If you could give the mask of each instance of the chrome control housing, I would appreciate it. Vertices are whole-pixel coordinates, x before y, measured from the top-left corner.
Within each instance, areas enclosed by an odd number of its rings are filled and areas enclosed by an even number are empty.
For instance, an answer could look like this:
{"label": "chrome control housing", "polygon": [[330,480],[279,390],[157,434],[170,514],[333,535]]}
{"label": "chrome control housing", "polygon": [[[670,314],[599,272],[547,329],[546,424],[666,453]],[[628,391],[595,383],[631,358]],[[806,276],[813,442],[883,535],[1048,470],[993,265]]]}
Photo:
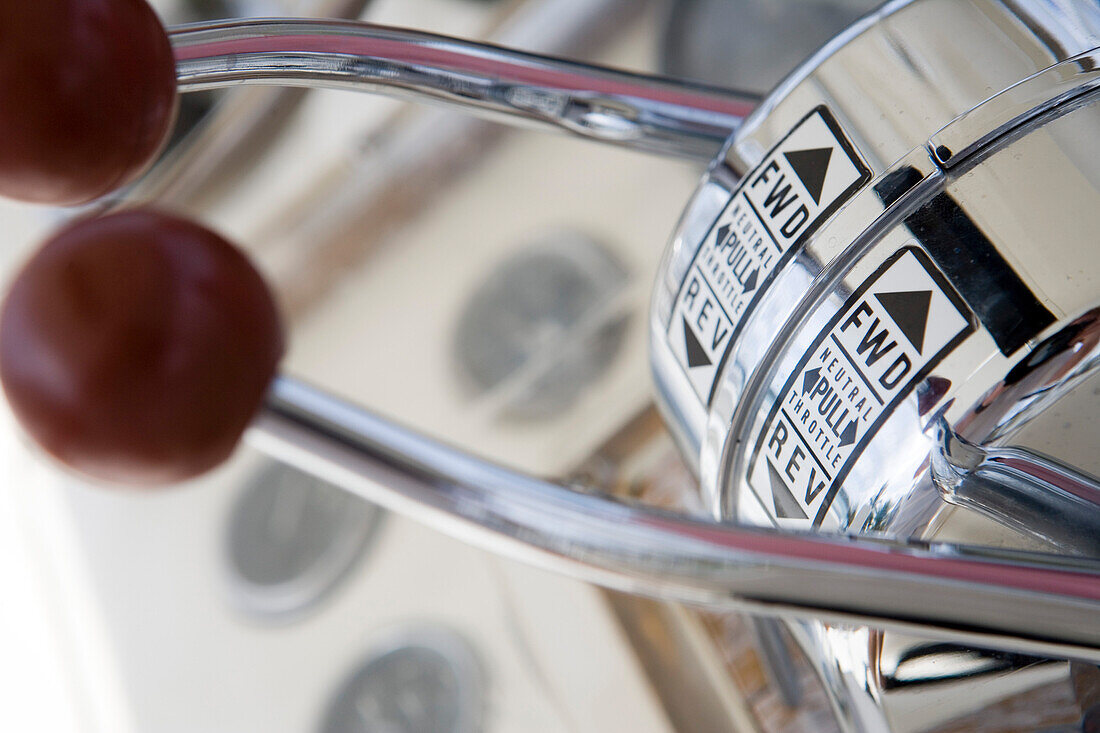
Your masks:
{"label": "chrome control housing", "polygon": [[[1100,118],[1096,46],[1100,44],[1100,9],[1094,4],[924,1],[888,4],[849,29],[790,76],[745,123],[705,175],[665,254],[651,309],[653,372],[663,413],[699,477],[714,516],[749,523],[861,533],[913,534],[934,519],[937,487],[928,480],[930,455],[942,454],[952,435],[973,444],[1010,445],[1028,420],[1086,377],[1091,365],[1081,324],[1100,301],[1100,272],[1091,245],[1100,220],[1100,149],[1093,143]],[[1040,444],[1022,444],[1087,473],[1096,471],[1093,450],[1047,434]],[[1003,386],[1028,365],[1069,348],[1076,357],[1056,375],[1050,373],[1024,393]],[[997,401],[999,418],[990,417],[989,401]]]}
{"label": "chrome control housing", "polygon": [[[745,122],[706,173],[675,232],[658,275],[651,311],[651,362],[659,404],[717,520],[796,530],[966,542],[1096,557],[1095,509],[1100,490],[1098,347],[1100,264],[1096,249],[1100,220],[1100,5],[1087,2],[966,2],[918,0],[889,3],[842,34],[796,70]],[[788,624],[828,689],[838,722],[844,731],[934,728],[933,703],[957,717],[1040,683],[1080,672],[1072,663],[1004,656],[893,633],[809,622]],[[932,660],[943,670],[971,658],[983,670],[945,679],[906,681],[883,664],[891,658]]]}

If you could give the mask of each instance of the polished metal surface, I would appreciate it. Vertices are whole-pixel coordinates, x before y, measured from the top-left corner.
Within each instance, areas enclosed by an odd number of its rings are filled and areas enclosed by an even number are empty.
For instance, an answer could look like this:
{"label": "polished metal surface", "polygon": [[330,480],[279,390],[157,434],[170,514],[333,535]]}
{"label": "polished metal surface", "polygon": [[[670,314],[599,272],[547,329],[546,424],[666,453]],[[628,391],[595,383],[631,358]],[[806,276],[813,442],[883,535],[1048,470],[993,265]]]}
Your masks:
{"label": "polished metal surface", "polygon": [[1092,622],[1100,601],[1100,569],[1094,560],[1068,560],[1045,555],[959,546],[919,546],[792,534],[699,521],[581,493],[492,464],[440,444],[302,384],[281,377],[250,437],[258,448],[385,507],[482,546],[617,589],[672,600],[788,616],[863,623],[911,631],[920,627],[948,639],[1023,651],[1100,661],[1100,629]]}
{"label": "polished metal surface", "polygon": [[[744,462],[756,439],[756,414],[775,386],[768,384],[769,370],[802,347],[791,345],[811,337],[818,326],[805,326],[806,318],[822,318],[822,298],[847,298],[842,288],[833,296],[828,291],[870,246],[898,248],[911,235],[905,224],[900,230],[888,220],[909,200],[934,196],[942,173],[929,139],[949,140],[961,157],[969,143],[991,143],[1011,120],[1021,124],[1056,101],[1087,93],[1092,82],[1086,53],[1097,44],[1097,7],[1091,3],[965,3],[928,1],[890,3],[847,30],[792,75],[752,115],[697,191],[669,248],[653,302],[653,362],[660,403],[689,460],[695,457],[704,489],[716,514],[770,523],[775,508],[761,507],[744,487],[729,491],[722,483],[743,484]],[[823,104],[871,178],[826,218],[813,222],[779,258],[783,259],[746,305],[712,378],[713,388],[700,397],[674,352],[673,310],[699,246],[721,227],[715,223],[745,173],[809,113]],[[1034,192],[1048,201],[1026,201],[1018,194],[1012,212],[1034,210],[1036,223],[1044,219],[1044,206],[1057,203],[1052,184]],[[1036,152],[1027,164],[1018,161],[1019,178],[1025,165],[1046,165],[1051,172],[1065,164],[1062,156],[1043,158]],[[971,187],[979,207],[996,207],[988,183]],[[1034,233],[1012,245],[1014,251],[1034,251]],[[1077,209],[1067,222],[1087,221],[1090,209]],[[1078,155],[1072,166],[1084,170],[1090,165]],[[980,227],[989,226],[991,211],[980,218]],[[1087,140],[1085,120],[1076,139]],[[849,274],[848,289],[859,283]],[[1008,161],[1021,150],[1000,157]],[[979,170],[964,181],[982,177]]]}
{"label": "polished metal surface", "polygon": [[279,20],[202,25],[175,29],[170,35],[176,52],[178,83],[183,92],[246,83],[259,83],[357,89],[460,106],[471,111],[553,128],[591,139],[645,151],[710,160],[753,107],[756,97],[723,89],[602,68],[418,32],[357,23]]}
{"label": "polished metal surface", "polygon": [[[1094,324],[1100,281],[1092,245],[1097,230],[1100,108],[1096,90],[1095,47],[1100,45],[1100,8],[1091,2],[926,2],[890,3],[836,39],[787,80],[748,119],[695,194],[668,251],[653,303],[653,361],[660,402],[716,516],[764,526],[983,543],[1095,558],[1097,464],[1094,422],[1098,412]],[[810,622],[790,625],[830,693],[836,718],[846,731],[881,730],[991,729],[1079,729],[1088,716],[1048,693],[1056,683],[1072,690],[1065,662],[1012,658],[997,653],[857,627]],[[804,157],[829,147],[869,173],[848,191],[830,196]],[[777,232],[802,203],[813,220],[788,240],[775,236],[777,263],[761,256],[752,237]],[[962,670],[933,680],[900,673],[904,666]],[[805,134],[815,117],[834,121],[833,138]],[[885,647],[907,661],[892,668]],[[896,393],[909,368],[919,373]],[[817,196],[836,203],[821,214]]]}
{"label": "polished metal surface", "polygon": [[[156,200],[158,204],[179,211],[199,209],[198,202],[212,198],[267,150],[299,108],[308,90],[297,88],[254,88],[230,94],[214,90],[183,96],[171,140],[154,170],[125,192],[127,200]],[[225,0],[154,0],[153,4],[164,22],[173,24],[221,21],[239,17],[272,17],[291,13],[297,16],[346,19],[358,18],[369,4],[370,0]]]}
{"label": "polished metal surface", "polygon": [[811,54],[860,17],[881,4],[878,0],[673,0],[668,3],[660,47],[662,72],[678,77],[694,79],[722,86],[735,85],[739,88],[766,94]]}
{"label": "polished metal surface", "polygon": [[932,455],[932,476],[946,501],[973,509],[1023,533],[1041,539],[1067,553],[1089,557],[1100,557],[1100,511],[1097,504],[1100,497],[1100,486],[1095,478],[1078,473],[1068,466],[1036,453],[1020,448],[984,448],[966,443],[945,430],[945,446]]}
{"label": "polished metal surface", "polygon": [[[1068,687],[1072,663],[998,651],[962,647],[900,635],[872,633],[864,637],[875,661],[875,682],[884,716],[894,730],[931,730],[967,711],[985,711],[986,721],[980,725],[969,725],[973,730],[1002,730],[1007,720],[1023,729],[1051,729],[1074,712],[1074,705],[1054,704],[1039,705],[1026,716],[997,714],[997,704],[1007,698],[1033,696],[1037,692],[1060,686]],[[941,709],[920,709],[921,704]],[[1044,697],[1036,697],[1035,703],[1043,703]]]}

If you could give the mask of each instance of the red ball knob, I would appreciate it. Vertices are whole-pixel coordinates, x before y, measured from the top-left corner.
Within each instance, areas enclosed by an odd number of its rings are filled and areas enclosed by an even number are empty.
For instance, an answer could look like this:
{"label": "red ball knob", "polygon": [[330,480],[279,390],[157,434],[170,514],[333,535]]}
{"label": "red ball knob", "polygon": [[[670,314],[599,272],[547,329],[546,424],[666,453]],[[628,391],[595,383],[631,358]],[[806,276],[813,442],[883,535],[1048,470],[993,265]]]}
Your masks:
{"label": "red ball knob", "polygon": [[131,182],[147,168],[165,143],[175,116],[177,96],[173,54],[165,30],[145,0],[13,0],[0,6],[0,195],[41,203],[74,204],[91,200]]}
{"label": "red ball knob", "polygon": [[15,414],[27,431],[45,450],[79,472],[107,481],[136,484],[159,484],[187,479],[208,470],[227,458],[262,402],[284,348],[278,312],[266,284],[244,255],[220,236],[196,224],[151,210],[134,210],[75,222],[48,240],[17,275],[0,313],[0,381]]}

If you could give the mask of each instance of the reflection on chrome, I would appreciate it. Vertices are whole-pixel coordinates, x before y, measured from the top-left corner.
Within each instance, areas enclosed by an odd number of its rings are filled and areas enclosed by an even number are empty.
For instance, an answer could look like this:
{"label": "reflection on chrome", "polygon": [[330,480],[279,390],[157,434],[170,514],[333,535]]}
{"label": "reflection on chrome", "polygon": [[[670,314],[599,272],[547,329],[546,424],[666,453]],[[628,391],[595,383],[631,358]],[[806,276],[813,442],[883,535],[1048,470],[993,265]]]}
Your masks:
{"label": "reflection on chrome", "polygon": [[711,160],[756,102],[754,95],[592,66],[407,30],[356,23],[282,20],[184,26],[170,34],[177,56],[177,74],[181,90],[196,90],[242,83],[265,83],[368,90],[390,95],[458,105],[467,110],[563,130],[580,136],[640,150]]}
{"label": "reflection on chrome", "polygon": [[379,504],[496,551],[566,571],[596,583],[663,599],[909,630],[924,628],[943,638],[1034,653],[1100,661],[1100,628],[1093,622],[1100,607],[1100,560],[1068,560],[1047,555],[980,548],[819,537],[697,521],[572,490],[498,466],[438,443],[293,380],[280,377],[251,436],[256,447]]}

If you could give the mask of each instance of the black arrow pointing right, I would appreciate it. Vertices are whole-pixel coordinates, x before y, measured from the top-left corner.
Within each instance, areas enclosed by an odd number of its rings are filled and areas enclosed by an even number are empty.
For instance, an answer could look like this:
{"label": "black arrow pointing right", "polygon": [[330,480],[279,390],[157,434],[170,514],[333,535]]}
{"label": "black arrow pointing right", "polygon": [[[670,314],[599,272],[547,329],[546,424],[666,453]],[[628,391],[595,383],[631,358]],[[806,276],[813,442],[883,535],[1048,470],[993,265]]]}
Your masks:
{"label": "black arrow pointing right", "polygon": [[756,288],[758,281],[758,268],[754,268],[746,280],[743,286],[743,293],[747,293],[751,292]]}
{"label": "black arrow pointing right", "polygon": [[857,427],[856,420],[852,419],[841,434],[840,437],[840,446],[842,447],[853,444],[857,436]]}

